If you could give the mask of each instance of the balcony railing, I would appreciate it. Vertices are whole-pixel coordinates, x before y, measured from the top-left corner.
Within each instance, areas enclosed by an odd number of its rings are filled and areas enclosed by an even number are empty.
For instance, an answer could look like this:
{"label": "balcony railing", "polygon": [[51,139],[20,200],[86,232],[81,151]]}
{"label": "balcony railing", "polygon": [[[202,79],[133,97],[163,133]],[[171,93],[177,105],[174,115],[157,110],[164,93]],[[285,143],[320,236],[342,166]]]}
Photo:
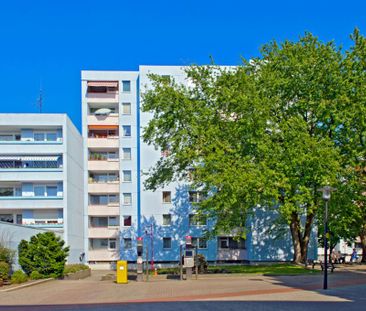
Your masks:
{"label": "balcony railing", "polygon": [[0,196],[0,200],[62,200],[63,198],[63,196],[21,196],[17,195],[19,196]]}

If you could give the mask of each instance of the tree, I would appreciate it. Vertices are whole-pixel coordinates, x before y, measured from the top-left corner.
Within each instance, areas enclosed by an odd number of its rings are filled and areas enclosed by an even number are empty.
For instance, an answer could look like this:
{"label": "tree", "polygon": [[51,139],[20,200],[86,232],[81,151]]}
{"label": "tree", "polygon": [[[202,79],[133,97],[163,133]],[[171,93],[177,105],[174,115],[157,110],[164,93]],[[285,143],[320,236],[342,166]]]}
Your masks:
{"label": "tree", "polygon": [[238,234],[245,234],[246,219],[256,207],[260,206],[277,210],[290,230],[294,248],[294,262],[298,263],[306,260],[308,245],[314,219],[323,211],[321,197],[317,189],[328,183],[336,186],[342,179],[343,171],[341,151],[335,140],[336,134],[342,126],[339,107],[344,102],[345,86],[342,73],[343,56],[333,43],[322,43],[315,37],[308,33],[297,42],[286,41],[280,45],[275,42],[265,45],[262,50],[262,57],[244,62],[242,66],[234,68],[222,68],[215,66],[191,66],[186,70],[187,78],[193,86],[185,87],[166,77],[150,75],[154,87],[144,93],[143,110],[153,112],[153,118],[145,129],[144,141],[164,150],[170,148],[169,156],[161,158],[157,164],[149,173],[145,186],[152,190],[172,181],[189,181],[192,187],[209,194],[197,207],[199,212],[207,214],[216,221],[212,233],[239,228]]}
{"label": "tree", "polygon": [[19,259],[19,263],[26,274],[30,275],[33,271],[37,271],[44,276],[59,277],[63,276],[64,268],[69,251],[69,247],[64,247],[65,242],[59,237],[52,232],[44,232],[31,237],[30,241],[22,240],[19,244],[18,249]]}

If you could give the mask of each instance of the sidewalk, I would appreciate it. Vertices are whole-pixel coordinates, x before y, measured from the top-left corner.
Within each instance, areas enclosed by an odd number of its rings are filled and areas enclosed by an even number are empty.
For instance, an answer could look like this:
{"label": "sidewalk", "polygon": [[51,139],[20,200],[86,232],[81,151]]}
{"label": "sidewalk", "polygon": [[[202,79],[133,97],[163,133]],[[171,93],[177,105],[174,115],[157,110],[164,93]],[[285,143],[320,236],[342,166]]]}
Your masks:
{"label": "sidewalk", "polygon": [[[1,293],[0,298],[0,305],[36,305],[59,304],[87,304],[129,302],[183,301],[222,300],[274,300],[291,301],[295,300],[310,301],[348,301],[348,298],[330,291],[322,291],[322,275],[278,276],[248,275],[201,275],[198,280],[181,281],[155,278],[151,277],[151,282],[139,282],[132,281],[127,284],[116,284],[113,280],[100,281],[101,276],[109,272],[94,271],[91,277],[83,280],[71,281],[57,280],[31,287],[18,290],[13,292]],[[355,271],[333,273],[329,275],[329,288],[338,290],[352,286],[357,289],[351,292],[366,292],[366,279],[365,270],[355,269]]]}

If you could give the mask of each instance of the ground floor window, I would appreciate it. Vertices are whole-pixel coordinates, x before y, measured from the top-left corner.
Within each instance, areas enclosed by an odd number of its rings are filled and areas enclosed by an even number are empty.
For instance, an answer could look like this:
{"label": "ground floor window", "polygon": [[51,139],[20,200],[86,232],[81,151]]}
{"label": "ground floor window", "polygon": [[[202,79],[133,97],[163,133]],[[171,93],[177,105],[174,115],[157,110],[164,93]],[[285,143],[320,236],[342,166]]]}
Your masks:
{"label": "ground floor window", "polygon": [[241,238],[239,240],[232,237],[219,237],[218,240],[219,245],[218,245],[220,249],[245,249],[245,240]]}
{"label": "ground floor window", "polygon": [[117,249],[117,243],[116,239],[90,239],[89,242],[89,249],[91,250],[95,250],[106,249],[113,250]]}
{"label": "ground floor window", "polygon": [[164,237],[163,240],[163,249],[171,249],[172,243],[172,241],[170,237]]}
{"label": "ground floor window", "polygon": [[195,248],[197,245],[198,249],[207,249],[207,239],[206,239],[202,237],[192,237],[192,244]]}
{"label": "ground floor window", "polygon": [[124,249],[132,249],[132,239],[130,238],[125,238],[123,239],[124,243]]}

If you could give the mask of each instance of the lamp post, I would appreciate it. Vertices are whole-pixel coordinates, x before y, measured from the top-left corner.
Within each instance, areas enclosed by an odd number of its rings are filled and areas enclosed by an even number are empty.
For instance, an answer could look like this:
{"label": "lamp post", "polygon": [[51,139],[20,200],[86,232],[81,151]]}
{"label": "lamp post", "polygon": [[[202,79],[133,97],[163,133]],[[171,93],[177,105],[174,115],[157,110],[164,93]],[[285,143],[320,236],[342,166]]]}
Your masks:
{"label": "lamp post", "polygon": [[328,274],[327,276],[328,268],[328,255],[327,257],[328,249],[328,243],[327,239],[328,227],[328,203],[330,199],[331,196],[331,192],[336,190],[336,188],[333,188],[329,186],[325,186],[322,188],[318,189],[318,191],[322,192],[322,197],[325,202],[324,221],[324,272],[323,289],[327,289],[328,287]]}

